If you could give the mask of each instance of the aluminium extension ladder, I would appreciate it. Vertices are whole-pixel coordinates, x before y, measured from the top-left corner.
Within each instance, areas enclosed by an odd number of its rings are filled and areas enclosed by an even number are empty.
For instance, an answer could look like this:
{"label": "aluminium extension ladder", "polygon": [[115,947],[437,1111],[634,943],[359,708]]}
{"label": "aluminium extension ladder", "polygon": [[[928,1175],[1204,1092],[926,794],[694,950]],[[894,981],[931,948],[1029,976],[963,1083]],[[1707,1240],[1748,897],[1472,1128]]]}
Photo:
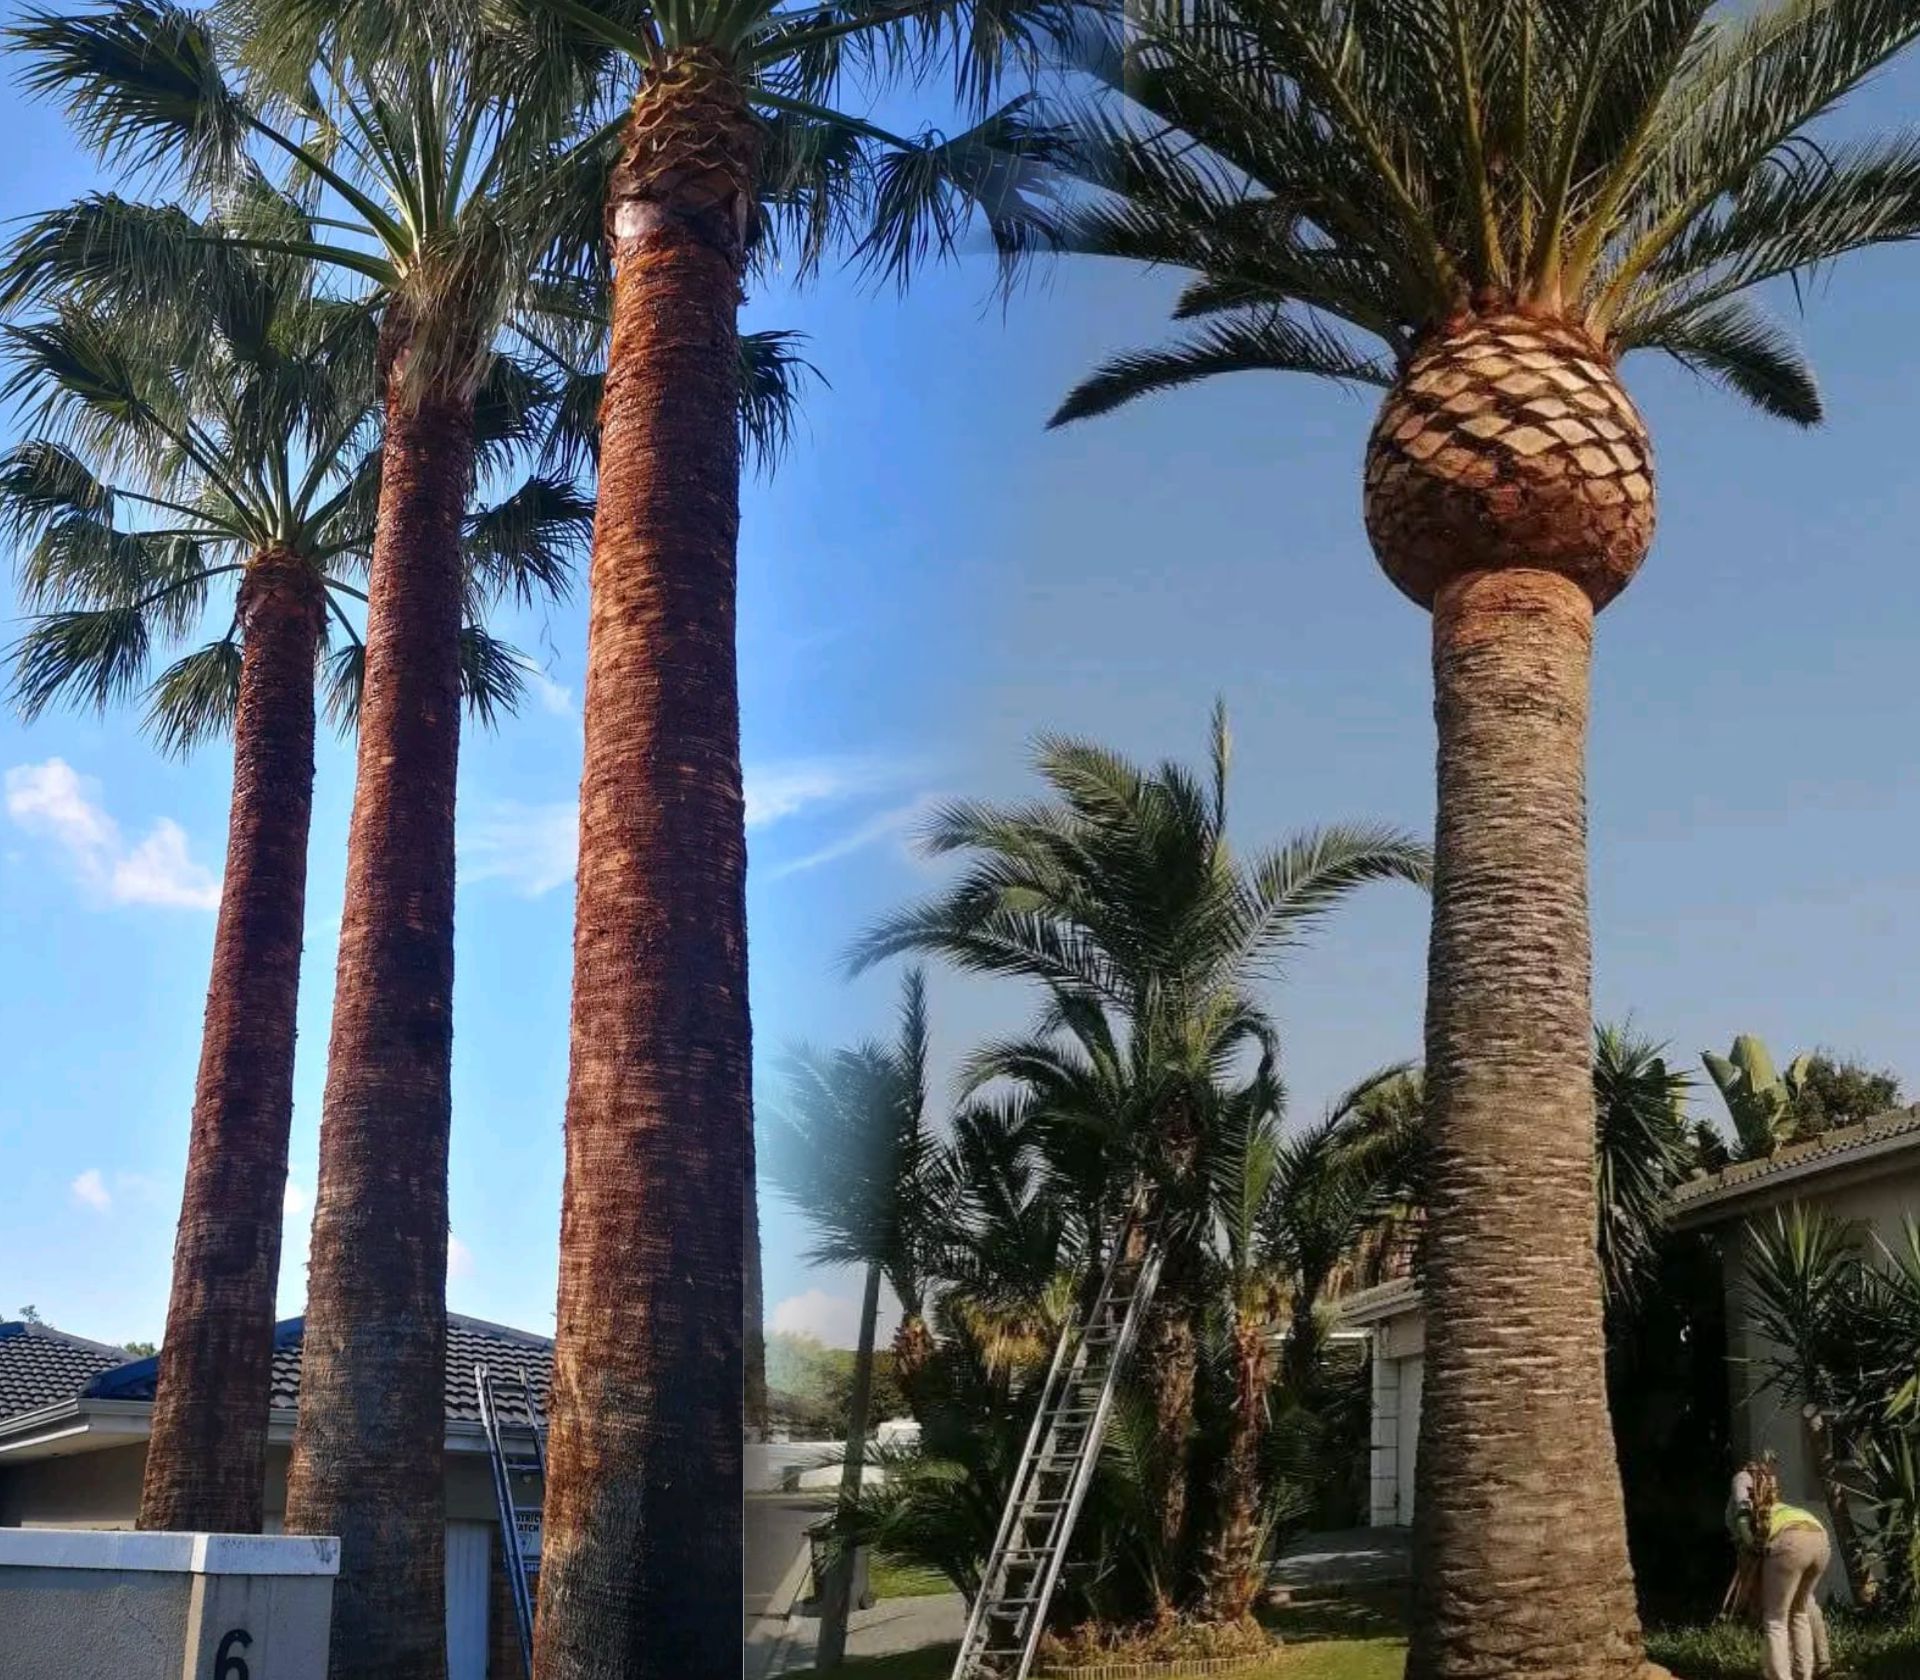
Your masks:
{"label": "aluminium extension ladder", "polygon": [[539,1502],[545,1479],[543,1431],[525,1370],[510,1370],[495,1374],[483,1363],[474,1372],[483,1428],[489,1451],[501,1530],[504,1567],[511,1594],[525,1673],[531,1676],[535,1581],[539,1563],[542,1507]]}
{"label": "aluminium extension ladder", "polygon": [[1157,1199],[1138,1195],[1123,1223],[1092,1307],[1063,1328],[952,1673],[952,1680],[1026,1680],[1080,1508],[1090,1486],[1119,1380],[1158,1281],[1163,1255]]}

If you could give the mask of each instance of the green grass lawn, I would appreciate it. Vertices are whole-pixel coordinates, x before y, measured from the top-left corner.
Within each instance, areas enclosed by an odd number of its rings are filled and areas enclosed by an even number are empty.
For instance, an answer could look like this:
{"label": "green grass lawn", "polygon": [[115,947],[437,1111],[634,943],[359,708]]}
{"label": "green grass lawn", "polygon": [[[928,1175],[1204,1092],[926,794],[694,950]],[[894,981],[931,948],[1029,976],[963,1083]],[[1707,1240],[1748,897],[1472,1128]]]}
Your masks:
{"label": "green grass lawn", "polygon": [[[1401,1605],[1391,1598],[1331,1601],[1270,1612],[1263,1618],[1286,1643],[1270,1662],[1235,1680],[1400,1680],[1404,1669],[1405,1635]],[[1710,1627],[1656,1630],[1649,1635],[1649,1655],[1683,1680],[1753,1680],[1761,1665],[1757,1635],[1749,1628],[1718,1625]],[[1837,1666],[1853,1680],[1915,1680],[1920,1674],[1920,1631],[1857,1627],[1835,1617],[1832,1632]],[[948,1680],[955,1647],[946,1645],[900,1656],[849,1662],[843,1671],[851,1680]]]}
{"label": "green grass lawn", "polygon": [[937,1571],[877,1553],[872,1556],[869,1566],[869,1586],[876,1600],[897,1599],[944,1594],[954,1591],[952,1583]]}
{"label": "green grass lawn", "polygon": [[[1287,1643],[1270,1664],[1244,1672],[1234,1680],[1399,1680],[1404,1664],[1404,1637],[1392,1610],[1366,1602],[1278,1612],[1266,1618]],[[851,1680],[948,1680],[956,1649],[950,1644],[898,1656],[849,1661],[841,1672]]]}

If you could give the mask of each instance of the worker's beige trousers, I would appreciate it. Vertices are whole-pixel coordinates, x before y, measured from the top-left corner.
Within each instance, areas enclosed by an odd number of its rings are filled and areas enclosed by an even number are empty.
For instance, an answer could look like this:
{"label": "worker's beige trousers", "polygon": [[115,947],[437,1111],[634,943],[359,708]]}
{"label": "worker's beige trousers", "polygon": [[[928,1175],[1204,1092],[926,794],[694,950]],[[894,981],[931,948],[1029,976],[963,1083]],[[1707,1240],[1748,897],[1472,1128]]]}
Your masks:
{"label": "worker's beige trousers", "polygon": [[1830,1561],[1830,1542],[1824,1529],[1803,1526],[1785,1529],[1768,1546],[1762,1566],[1760,1599],[1765,1652],[1764,1680],[1812,1680],[1830,1669],[1827,1632],[1814,1592]]}

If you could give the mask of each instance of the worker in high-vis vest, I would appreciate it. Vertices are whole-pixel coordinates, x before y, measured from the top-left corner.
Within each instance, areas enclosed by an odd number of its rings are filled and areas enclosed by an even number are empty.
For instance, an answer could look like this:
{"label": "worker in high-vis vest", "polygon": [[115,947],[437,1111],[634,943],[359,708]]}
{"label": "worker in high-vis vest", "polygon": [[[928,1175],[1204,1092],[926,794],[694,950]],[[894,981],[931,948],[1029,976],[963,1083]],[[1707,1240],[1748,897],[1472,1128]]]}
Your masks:
{"label": "worker in high-vis vest", "polygon": [[1763,1673],[1766,1680],[1822,1680],[1832,1671],[1827,1632],[1816,1590],[1832,1558],[1828,1533],[1816,1515],[1781,1499],[1776,1462],[1770,1453],[1737,1471],[1728,1508],[1728,1525],[1741,1549],[1759,1560],[1758,1605],[1763,1637]]}

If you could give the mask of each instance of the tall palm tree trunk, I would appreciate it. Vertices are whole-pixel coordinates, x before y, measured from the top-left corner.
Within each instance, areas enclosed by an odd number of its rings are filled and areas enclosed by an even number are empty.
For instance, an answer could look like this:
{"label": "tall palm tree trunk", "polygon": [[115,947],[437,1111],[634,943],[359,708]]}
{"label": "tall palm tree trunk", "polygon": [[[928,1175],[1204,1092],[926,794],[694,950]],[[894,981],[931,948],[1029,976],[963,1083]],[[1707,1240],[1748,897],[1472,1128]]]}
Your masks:
{"label": "tall palm tree trunk", "polygon": [[[844,1518],[853,1509],[862,1485],[874,1371],[875,1340],[881,1268],[870,1262],[866,1271],[839,1493],[840,1510]],[[822,1672],[839,1667],[845,1660],[848,1623],[851,1612],[856,1559],[854,1546],[844,1545],[821,1590],[820,1628],[815,1651],[815,1667]]]}
{"label": "tall palm tree trunk", "polygon": [[736,1672],[740,1663],[743,1219],[751,1112],[744,839],[735,640],[738,508],[737,323],[754,131],[737,87],[715,58],[685,53],[657,62],[637,99],[608,205],[615,274],[590,593],[571,1048],[554,1384],[535,1668],[540,1680],[672,1680]]}
{"label": "tall palm tree trunk", "polygon": [[1426,1049],[1433,1170],[1425,1274],[1429,1334],[1417,1471],[1416,1608],[1408,1680],[1589,1679],[1637,1674],[1642,1656],[1607,1402],[1600,1289],[1594,1243],[1593,1109],[1584,770],[1593,607],[1580,586],[1546,570],[1471,571],[1442,584],[1432,610],[1438,737],[1438,814]]}
{"label": "tall palm tree trunk", "polygon": [[1217,1477],[1215,1503],[1215,1535],[1204,1564],[1203,1606],[1208,1616],[1235,1623],[1249,1616],[1263,1586],[1260,1569],[1261,1450],[1266,1430],[1270,1359],[1266,1324],[1241,1314],[1233,1326],[1233,1359],[1235,1387],[1225,1448]]}
{"label": "tall palm tree trunk", "polygon": [[471,404],[451,397],[404,398],[390,377],[377,531],[369,585],[366,668],[313,1230],[298,1423],[288,1484],[288,1532],[337,1534],[343,1543],[333,1616],[331,1673],[335,1680],[440,1680],[444,1673],[444,1371],[454,887],[454,815],[459,723],[458,640],[462,606],[461,526],[474,463]]}
{"label": "tall palm tree trunk", "polygon": [[262,1525],[273,1330],[289,1141],[314,763],[316,662],[325,605],[316,573],[293,556],[269,552],[251,558],[239,593],[242,647],[228,841],[169,1304],[138,1522],[144,1529],[258,1533]]}

